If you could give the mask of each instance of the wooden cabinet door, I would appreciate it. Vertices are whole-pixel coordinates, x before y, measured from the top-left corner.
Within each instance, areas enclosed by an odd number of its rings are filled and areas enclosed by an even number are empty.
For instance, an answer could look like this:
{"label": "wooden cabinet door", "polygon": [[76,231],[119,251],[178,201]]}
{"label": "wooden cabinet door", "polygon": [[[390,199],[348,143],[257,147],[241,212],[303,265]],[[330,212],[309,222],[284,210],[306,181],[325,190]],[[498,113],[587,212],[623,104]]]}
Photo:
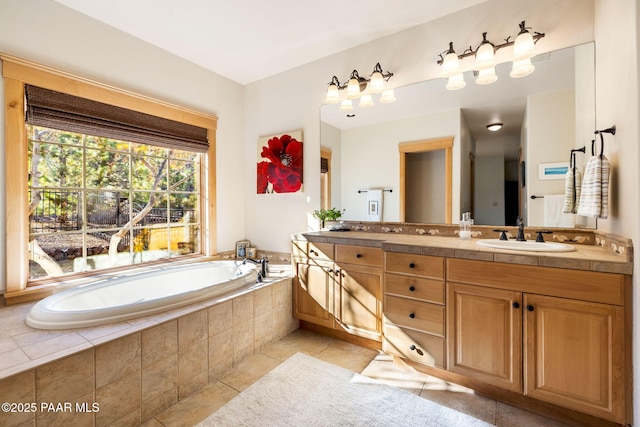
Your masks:
{"label": "wooden cabinet door", "polygon": [[525,394],[531,397],[622,423],[624,418],[623,313],[623,307],[553,297],[525,294],[524,300],[525,308]]}
{"label": "wooden cabinet door", "polygon": [[447,339],[449,347],[448,356],[448,370],[481,380],[487,383],[518,392],[522,392],[522,312],[521,303],[522,293],[513,291],[452,283],[447,283]]}
{"label": "wooden cabinet door", "polygon": [[340,290],[337,298],[336,305],[339,309],[336,314],[337,321],[336,327],[349,333],[381,342],[382,328],[381,324],[382,312],[381,302],[382,294],[382,269],[365,266],[343,264],[338,267],[340,279],[338,285]]}
{"label": "wooden cabinet door", "polygon": [[297,262],[294,293],[294,314],[296,318],[326,327],[333,328],[334,324],[334,292],[335,284],[333,264],[329,262],[324,263],[320,262],[311,263],[301,262]]}

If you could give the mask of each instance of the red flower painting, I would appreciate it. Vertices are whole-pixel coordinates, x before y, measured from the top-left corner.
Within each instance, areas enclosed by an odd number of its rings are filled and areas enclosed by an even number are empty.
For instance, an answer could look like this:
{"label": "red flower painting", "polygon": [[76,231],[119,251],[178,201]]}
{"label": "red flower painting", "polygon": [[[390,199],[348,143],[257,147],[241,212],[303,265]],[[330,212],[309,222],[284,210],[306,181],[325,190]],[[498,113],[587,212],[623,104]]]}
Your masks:
{"label": "red flower painting", "polygon": [[[300,191],[302,188],[303,170],[303,143],[298,139],[301,139],[301,132],[297,132],[300,136],[286,134],[265,138],[261,138],[259,142],[259,160],[257,164],[257,194],[272,193],[287,193]],[[266,145],[263,144],[266,139]]]}

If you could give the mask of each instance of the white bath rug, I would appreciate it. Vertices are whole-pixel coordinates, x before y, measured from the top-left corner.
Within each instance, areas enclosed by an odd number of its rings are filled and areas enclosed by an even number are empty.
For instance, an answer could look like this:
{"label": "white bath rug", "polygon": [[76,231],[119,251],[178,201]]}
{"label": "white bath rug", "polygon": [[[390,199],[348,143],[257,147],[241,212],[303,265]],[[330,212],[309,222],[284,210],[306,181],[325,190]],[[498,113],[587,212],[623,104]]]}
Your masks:
{"label": "white bath rug", "polygon": [[241,393],[197,426],[204,427],[249,426],[272,427],[297,426],[312,427],[356,426],[369,427],[403,426],[454,427],[484,427],[490,424],[407,392],[301,353],[297,353]]}

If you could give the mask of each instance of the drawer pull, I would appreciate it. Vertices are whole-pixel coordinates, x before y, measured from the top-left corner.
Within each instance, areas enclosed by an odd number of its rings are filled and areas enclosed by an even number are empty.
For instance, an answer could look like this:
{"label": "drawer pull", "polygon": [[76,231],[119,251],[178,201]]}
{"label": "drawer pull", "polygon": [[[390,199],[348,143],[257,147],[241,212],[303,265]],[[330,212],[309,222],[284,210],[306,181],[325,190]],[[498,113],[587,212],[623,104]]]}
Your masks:
{"label": "drawer pull", "polygon": [[533,312],[534,310],[534,306],[532,305],[527,305],[526,307],[528,311]]}
{"label": "drawer pull", "polygon": [[356,253],[356,258],[362,258],[362,254],[358,253],[357,255]]}
{"label": "drawer pull", "polygon": [[513,302],[512,306],[514,306],[512,307],[516,309],[520,308],[520,304],[517,302]]}
{"label": "drawer pull", "polygon": [[412,293],[413,292],[415,291],[415,287],[414,286],[410,286],[409,289]]}
{"label": "drawer pull", "polygon": [[413,344],[409,347],[411,351],[416,351],[417,354],[421,356],[425,355],[424,354],[422,350],[418,348],[414,345]]}
{"label": "drawer pull", "polygon": [[310,249],[310,253],[313,255],[317,256],[319,255],[318,252],[312,249],[311,251]]}
{"label": "drawer pull", "polygon": [[415,269],[415,263],[410,263],[409,266],[409,268],[413,269],[414,267]]}
{"label": "drawer pull", "polygon": [[410,313],[409,317],[413,319],[414,317],[415,319],[415,313]]}

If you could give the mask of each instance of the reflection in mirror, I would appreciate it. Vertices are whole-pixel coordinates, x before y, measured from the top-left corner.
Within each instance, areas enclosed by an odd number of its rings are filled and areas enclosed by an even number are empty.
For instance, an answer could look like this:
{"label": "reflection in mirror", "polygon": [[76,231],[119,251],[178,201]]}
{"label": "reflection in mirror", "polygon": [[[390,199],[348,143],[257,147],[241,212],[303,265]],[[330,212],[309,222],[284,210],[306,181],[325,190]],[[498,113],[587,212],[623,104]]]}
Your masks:
{"label": "reflection in mirror", "polygon": [[[322,105],[321,110],[321,148],[332,151],[331,192],[332,206],[345,210],[343,220],[367,221],[367,195],[357,191],[375,188],[393,189],[384,193],[383,222],[403,222],[408,200],[401,200],[401,180],[407,179],[401,169],[399,145],[441,138],[453,137],[451,179],[452,191],[451,204],[452,222],[457,223],[463,212],[471,212],[476,224],[491,225],[514,225],[518,215],[524,218],[527,225],[542,227],[595,227],[595,219],[560,213],[551,201],[559,200],[565,191],[564,169],[569,163],[571,149],[587,146],[586,154],[578,153],[576,165],[582,171],[590,154],[591,141],[595,127],[595,85],[594,42],[535,56],[532,60],[536,70],[527,77],[516,79],[509,77],[511,62],[497,65],[498,81],[490,85],[476,85],[472,71],[465,72],[466,87],[457,91],[446,91],[446,79],[431,80],[395,89],[397,102],[390,104],[377,104],[372,108],[354,110],[355,117],[348,117],[334,105]],[[431,186],[426,180],[446,177],[431,178],[423,174],[416,174],[417,185]],[[504,123],[500,130],[491,133],[486,126],[495,122]]]}

